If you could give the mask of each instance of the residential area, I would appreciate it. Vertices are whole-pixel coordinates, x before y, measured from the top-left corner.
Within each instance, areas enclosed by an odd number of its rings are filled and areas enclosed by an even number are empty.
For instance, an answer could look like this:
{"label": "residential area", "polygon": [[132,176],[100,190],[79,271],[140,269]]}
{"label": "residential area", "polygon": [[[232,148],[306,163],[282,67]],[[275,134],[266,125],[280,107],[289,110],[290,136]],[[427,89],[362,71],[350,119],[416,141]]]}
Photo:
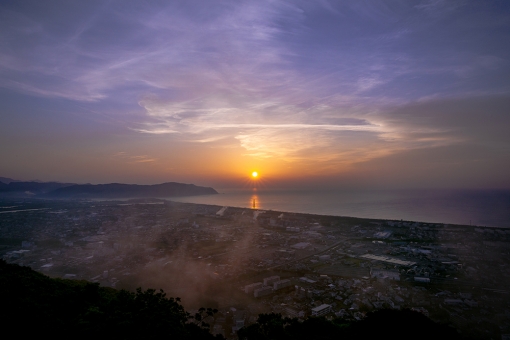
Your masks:
{"label": "residential area", "polygon": [[303,320],[308,317],[323,316],[327,318],[362,319],[369,312],[381,308],[401,309],[408,308],[424,314],[436,321],[449,324],[464,332],[485,337],[489,334],[510,334],[509,263],[510,231],[505,229],[425,223],[410,221],[391,221],[315,215],[193,204],[151,199],[115,201],[66,201],[26,199],[5,199],[0,202],[0,254],[5,261],[29,267],[52,277],[90,281],[119,289],[162,288],[170,296],[181,297],[183,305],[191,311],[205,306],[217,309],[218,313],[206,320],[213,332],[235,339],[236,330],[255,321],[260,313],[280,313],[284,316]]}

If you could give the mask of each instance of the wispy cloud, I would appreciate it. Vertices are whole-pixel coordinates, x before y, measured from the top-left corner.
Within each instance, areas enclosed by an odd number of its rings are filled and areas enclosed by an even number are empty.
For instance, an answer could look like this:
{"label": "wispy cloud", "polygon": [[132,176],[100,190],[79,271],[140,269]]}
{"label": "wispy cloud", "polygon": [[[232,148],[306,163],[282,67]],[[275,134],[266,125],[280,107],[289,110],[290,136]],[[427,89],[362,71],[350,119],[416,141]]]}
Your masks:
{"label": "wispy cloud", "polygon": [[136,163],[149,163],[156,162],[158,158],[154,158],[147,155],[131,155],[126,152],[118,152],[113,155],[113,158],[117,159],[121,159],[125,161],[127,163],[135,164]]}
{"label": "wispy cloud", "polygon": [[[443,108],[430,106],[432,111],[404,112],[413,108],[413,103],[427,103],[447,98],[461,98],[466,94],[509,93],[507,77],[509,73],[508,44],[504,44],[509,14],[480,3],[464,7],[464,1],[412,1],[408,2],[372,1],[344,2],[322,0],[317,2],[303,1],[227,1],[219,3],[196,1],[140,4],[134,1],[104,3],[97,5],[61,3],[68,16],[63,16],[36,2],[26,8],[14,4],[0,6],[0,87],[46,98],[60,98],[81,103],[125,120],[132,131],[161,136],[166,135],[196,145],[237,143],[250,157],[283,159],[289,162],[321,163],[326,167],[341,164],[352,164],[408,150],[430,148],[461,143],[468,137],[440,119]],[[157,159],[148,155],[120,154],[114,157],[133,163],[156,163]]]}

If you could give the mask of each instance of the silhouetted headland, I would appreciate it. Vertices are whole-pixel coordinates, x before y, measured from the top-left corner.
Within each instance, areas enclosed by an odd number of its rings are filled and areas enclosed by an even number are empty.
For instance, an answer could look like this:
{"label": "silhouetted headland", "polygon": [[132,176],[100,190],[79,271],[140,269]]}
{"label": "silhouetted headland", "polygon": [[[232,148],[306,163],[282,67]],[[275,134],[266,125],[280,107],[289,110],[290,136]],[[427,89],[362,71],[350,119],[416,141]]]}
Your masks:
{"label": "silhouetted headland", "polygon": [[79,199],[102,198],[108,199],[115,198],[156,198],[219,194],[216,190],[210,187],[197,186],[193,184],[189,184],[170,182],[153,185],[143,185],[115,183],[94,185],[92,184],[82,184],[51,182],[11,182],[7,184],[0,182],[0,196],[5,197],[17,197],[26,196],[57,199]]}

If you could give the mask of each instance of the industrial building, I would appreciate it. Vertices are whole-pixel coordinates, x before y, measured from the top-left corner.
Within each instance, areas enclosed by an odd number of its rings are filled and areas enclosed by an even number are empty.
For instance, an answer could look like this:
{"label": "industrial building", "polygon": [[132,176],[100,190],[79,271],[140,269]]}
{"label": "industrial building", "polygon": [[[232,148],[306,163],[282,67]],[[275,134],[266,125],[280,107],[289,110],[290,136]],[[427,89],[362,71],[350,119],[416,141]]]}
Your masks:
{"label": "industrial building", "polygon": [[293,308],[287,306],[287,307],[284,308],[284,313],[292,318],[303,318],[305,315],[304,311]]}
{"label": "industrial building", "polygon": [[291,246],[291,248],[298,249],[305,249],[311,246],[311,244],[307,242],[300,242],[298,243],[297,243]]}
{"label": "industrial building", "polygon": [[417,282],[428,283],[430,282],[430,278],[426,277],[414,277],[414,281]]}
{"label": "industrial building", "polygon": [[322,316],[332,312],[332,306],[327,304],[323,304],[319,306],[312,309],[312,316]]}
{"label": "industrial building", "polygon": [[371,278],[383,279],[387,279],[391,280],[400,281],[400,274],[398,271],[392,270],[387,270],[381,269],[371,268],[370,273]]}
{"label": "industrial building", "polygon": [[273,283],[273,288],[274,290],[278,290],[289,286],[291,285],[291,281],[287,279],[283,279],[285,280],[280,280]]}
{"label": "industrial building", "polygon": [[273,288],[269,286],[265,286],[254,290],[254,297],[260,297],[268,295],[272,293],[273,292]]}
{"label": "industrial building", "polygon": [[278,276],[272,276],[263,279],[264,286],[268,286],[273,285],[274,282],[280,281],[280,277]]}
{"label": "industrial building", "polygon": [[378,255],[368,254],[363,254],[365,255],[361,255],[358,257],[370,260],[374,260],[384,262],[400,265],[407,266],[411,266],[415,264],[416,264],[416,262],[401,260],[397,258],[393,258],[391,257]]}
{"label": "industrial building", "polygon": [[375,239],[376,238],[385,239],[389,237],[390,235],[391,237],[392,232],[390,231],[380,231],[382,232],[378,232],[374,234]]}
{"label": "industrial building", "polygon": [[254,291],[254,290],[259,288],[262,287],[262,282],[256,282],[258,283],[253,283],[245,286],[245,293],[250,293]]}

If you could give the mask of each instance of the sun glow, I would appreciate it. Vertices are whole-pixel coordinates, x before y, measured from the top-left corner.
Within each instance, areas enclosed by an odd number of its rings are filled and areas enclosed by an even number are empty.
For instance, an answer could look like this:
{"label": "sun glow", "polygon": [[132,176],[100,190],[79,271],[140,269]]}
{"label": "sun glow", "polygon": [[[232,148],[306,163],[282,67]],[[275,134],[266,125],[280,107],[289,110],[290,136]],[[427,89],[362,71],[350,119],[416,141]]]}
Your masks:
{"label": "sun glow", "polygon": [[258,176],[258,172],[254,171],[251,175],[253,179],[256,179]]}

